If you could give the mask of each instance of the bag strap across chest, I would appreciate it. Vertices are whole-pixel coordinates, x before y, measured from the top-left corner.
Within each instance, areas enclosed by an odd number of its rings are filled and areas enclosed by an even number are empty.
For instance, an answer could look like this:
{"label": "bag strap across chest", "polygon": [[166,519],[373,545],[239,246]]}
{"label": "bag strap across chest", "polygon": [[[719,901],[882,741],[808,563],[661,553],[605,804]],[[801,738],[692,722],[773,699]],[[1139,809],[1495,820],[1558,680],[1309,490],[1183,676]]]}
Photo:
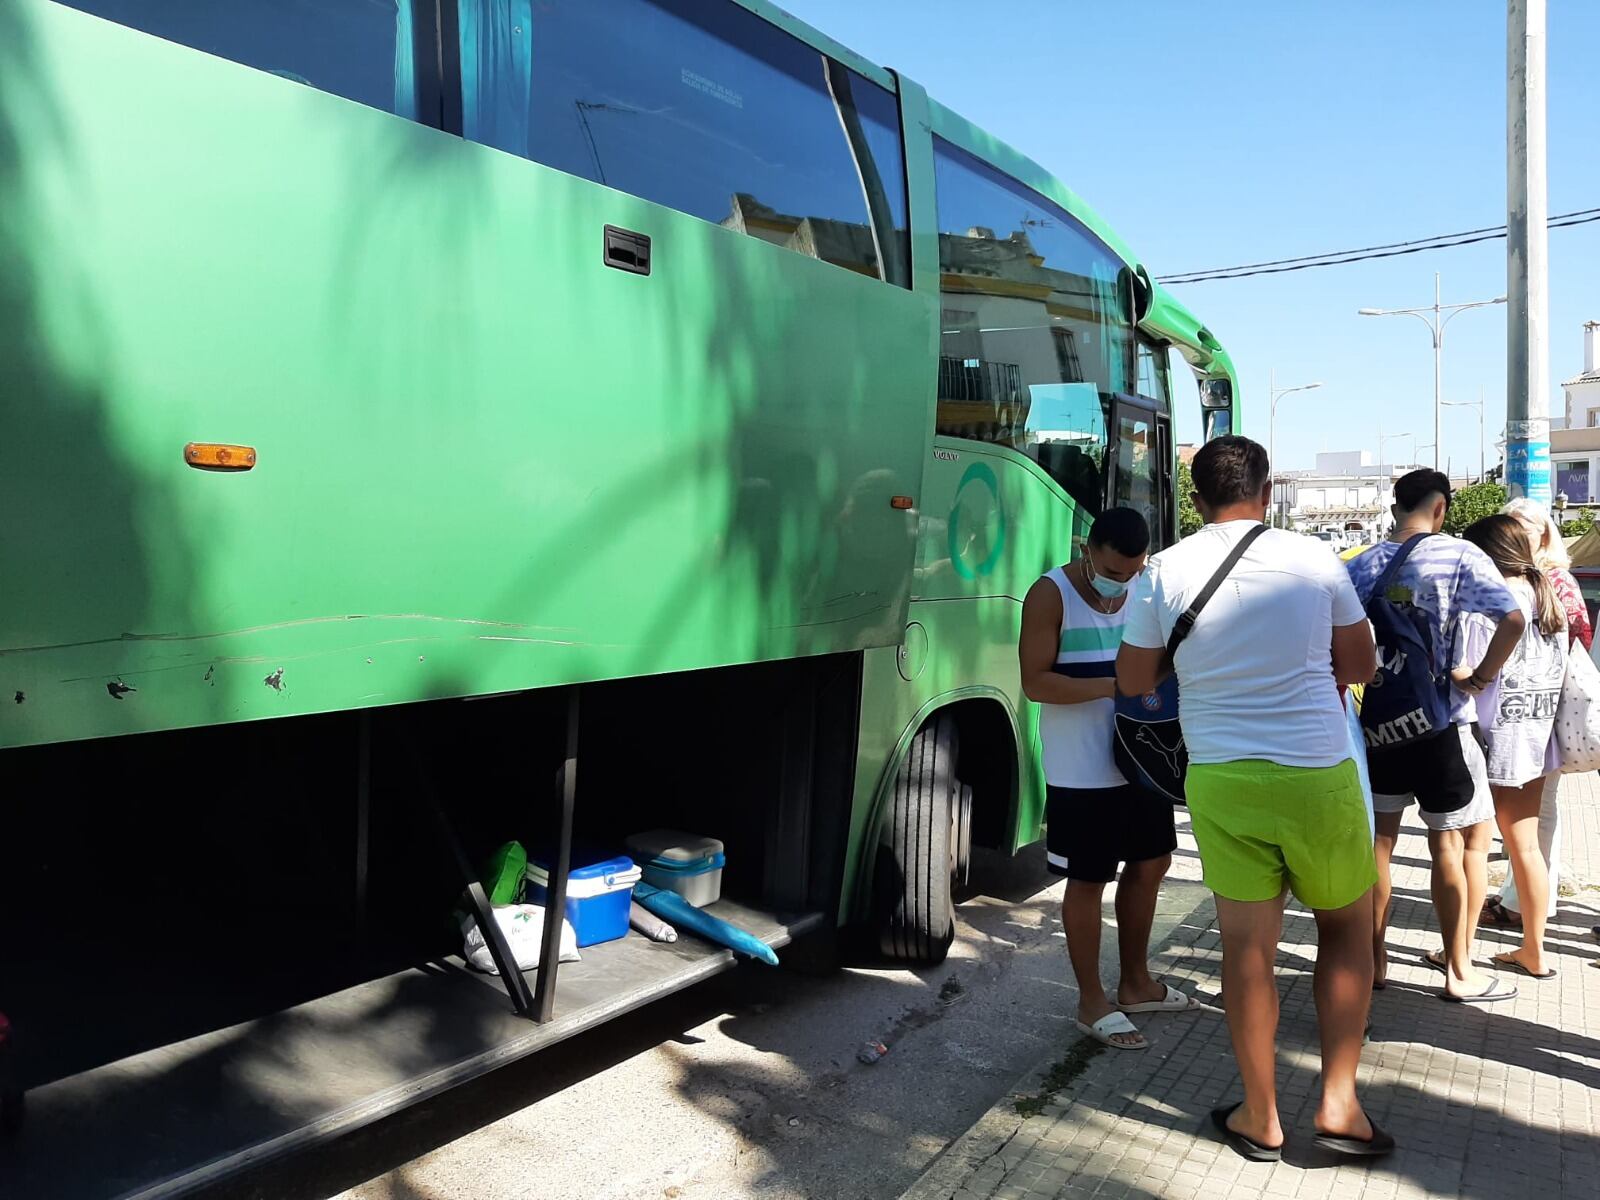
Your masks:
{"label": "bag strap across chest", "polygon": [[1202,611],[1228,576],[1238,564],[1248,549],[1267,529],[1267,525],[1259,524],[1243,535],[1189,606],[1179,617],[1175,624],[1166,648],[1166,659],[1171,664],[1178,648],[1189,635]]}

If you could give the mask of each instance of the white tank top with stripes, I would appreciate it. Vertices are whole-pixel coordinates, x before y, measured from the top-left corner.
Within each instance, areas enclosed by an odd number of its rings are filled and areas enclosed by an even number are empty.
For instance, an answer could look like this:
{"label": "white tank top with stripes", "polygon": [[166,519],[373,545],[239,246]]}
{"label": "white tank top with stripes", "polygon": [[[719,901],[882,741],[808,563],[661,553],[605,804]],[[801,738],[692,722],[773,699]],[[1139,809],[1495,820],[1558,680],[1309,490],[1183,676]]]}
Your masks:
{"label": "white tank top with stripes", "polygon": [[[1127,782],[1115,763],[1112,750],[1114,702],[1108,698],[1072,705],[1041,704],[1040,731],[1045,779],[1050,786],[1080,789],[1097,789],[1123,786]],[[1063,610],[1056,672],[1074,678],[1114,678],[1115,660],[1122,638],[1127,603],[1114,613],[1103,613],[1085,602],[1059,566],[1046,574],[1061,593]]]}

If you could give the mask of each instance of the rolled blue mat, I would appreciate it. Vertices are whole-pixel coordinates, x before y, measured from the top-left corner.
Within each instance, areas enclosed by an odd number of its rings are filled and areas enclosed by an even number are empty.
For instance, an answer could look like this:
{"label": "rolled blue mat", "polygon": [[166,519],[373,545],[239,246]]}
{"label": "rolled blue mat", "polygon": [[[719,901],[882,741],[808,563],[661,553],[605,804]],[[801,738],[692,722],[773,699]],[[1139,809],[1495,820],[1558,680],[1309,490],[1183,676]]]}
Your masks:
{"label": "rolled blue mat", "polygon": [[672,923],[676,928],[688,930],[736,952],[773,966],[779,965],[777,955],[764,941],[728,922],[695,908],[676,893],[659,889],[641,883],[634,886],[634,899],[650,912]]}

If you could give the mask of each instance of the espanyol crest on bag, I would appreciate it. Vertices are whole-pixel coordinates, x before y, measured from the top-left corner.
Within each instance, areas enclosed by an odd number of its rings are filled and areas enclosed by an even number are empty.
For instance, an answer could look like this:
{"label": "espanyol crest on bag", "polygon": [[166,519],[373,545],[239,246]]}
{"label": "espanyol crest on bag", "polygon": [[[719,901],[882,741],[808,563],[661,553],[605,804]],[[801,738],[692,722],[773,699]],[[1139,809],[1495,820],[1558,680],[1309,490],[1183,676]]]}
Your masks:
{"label": "espanyol crest on bag", "polygon": [[1117,767],[1128,781],[1177,804],[1184,803],[1188,755],[1178,717],[1179,690],[1176,676],[1168,676],[1153,693],[1130,697],[1118,694],[1115,700],[1113,751]]}

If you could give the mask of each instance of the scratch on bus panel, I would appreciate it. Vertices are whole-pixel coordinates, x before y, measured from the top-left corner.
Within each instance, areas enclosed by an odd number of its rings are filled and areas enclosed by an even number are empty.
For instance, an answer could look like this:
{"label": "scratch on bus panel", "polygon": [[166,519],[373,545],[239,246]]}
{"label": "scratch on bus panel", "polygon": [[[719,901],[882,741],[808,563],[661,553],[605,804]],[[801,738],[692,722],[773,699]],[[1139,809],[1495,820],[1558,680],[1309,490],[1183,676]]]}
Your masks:
{"label": "scratch on bus panel", "polygon": [[0,648],[0,656],[131,642],[181,643],[256,634],[313,625],[365,621],[420,621],[476,627],[486,627],[554,633],[573,633],[577,630],[567,627],[550,627],[484,619],[448,617],[423,614],[351,614],[338,616],[313,617],[217,632],[192,634],[124,632],[118,636],[73,642]]}
{"label": "scratch on bus panel", "polygon": [[578,642],[539,638],[504,636],[506,635],[481,635],[475,640],[494,642],[509,642],[514,643],[571,647],[583,644]]}
{"label": "scratch on bus panel", "polygon": [[[203,659],[189,659],[183,662],[164,666],[142,668],[124,673],[127,678],[139,678],[171,672],[194,669],[200,661],[229,666],[255,666],[267,663],[281,664],[302,662],[352,653],[359,653],[375,647],[436,642],[446,640],[437,636],[393,639],[332,648],[307,654],[286,656],[278,655],[220,656]],[[57,682],[68,684],[100,679],[104,676],[68,677]]]}
{"label": "scratch on bus panel", "polygon": [[870,618],[878,614],[889,611],[890,605],[876,605],[872,607],[830,618],[802,622],[790,625],[771,627],[776,630],[790,631],[811,628],[817,628]]}

